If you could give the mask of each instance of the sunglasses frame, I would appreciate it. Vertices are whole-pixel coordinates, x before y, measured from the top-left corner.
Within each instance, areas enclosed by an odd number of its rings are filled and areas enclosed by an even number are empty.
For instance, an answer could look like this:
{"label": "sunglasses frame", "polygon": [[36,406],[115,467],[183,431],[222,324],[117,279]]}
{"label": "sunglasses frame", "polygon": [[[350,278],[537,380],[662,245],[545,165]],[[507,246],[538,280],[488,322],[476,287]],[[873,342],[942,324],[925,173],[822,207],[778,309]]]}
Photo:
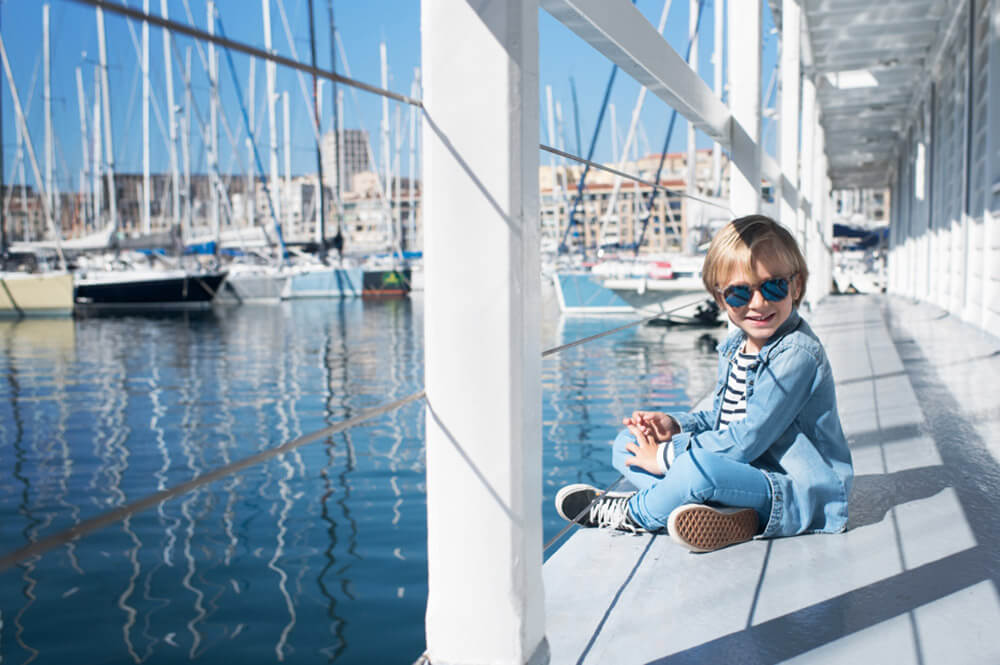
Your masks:
{"label": "sunglasses frame", "polygon": [[[792,281],[799,273],[793,273],[788,276],[771,277],[755,284],[736,284],[730,285],[722,289],[717,289],[724,302],[735,309],[747,306],[752,300],[754,291],[759,291],[764,299],[768,302],[776,303],[783,301],[790,296]],[[785,281],[785,294],[780,298],[773,300],[766,295],[763,288],[768,283]],[[748,289],[748,295],[746,300],[741,304],[735,304],[729,301],[730,293],[735,287],[744,287]]]}

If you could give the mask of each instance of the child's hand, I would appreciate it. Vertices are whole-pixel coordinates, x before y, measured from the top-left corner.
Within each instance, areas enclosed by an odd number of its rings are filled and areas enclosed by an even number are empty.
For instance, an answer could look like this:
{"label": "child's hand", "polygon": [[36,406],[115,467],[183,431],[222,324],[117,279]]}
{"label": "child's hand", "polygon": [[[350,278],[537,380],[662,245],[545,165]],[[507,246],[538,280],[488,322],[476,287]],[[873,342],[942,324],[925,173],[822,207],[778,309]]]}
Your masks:
{"label": "child's hand", "polygon": [[679,433],[680,429],[675,420],[665,413],[652,411],[634,411],[631,417],[625,417],[622,424],[630,428],[635,427],[642,431],[645,436],[657,443],[670,440],[673,434]]}
{"label": "child's hand", "polygon": [[630,424],[628,428],[636,438],[636,443],[626,443],[626,450],[632,453],[634,457],[626,458],[625,462],[627,466],[639,467],[652,474],[662,476],[657,457],[658,445],[638,427]]}

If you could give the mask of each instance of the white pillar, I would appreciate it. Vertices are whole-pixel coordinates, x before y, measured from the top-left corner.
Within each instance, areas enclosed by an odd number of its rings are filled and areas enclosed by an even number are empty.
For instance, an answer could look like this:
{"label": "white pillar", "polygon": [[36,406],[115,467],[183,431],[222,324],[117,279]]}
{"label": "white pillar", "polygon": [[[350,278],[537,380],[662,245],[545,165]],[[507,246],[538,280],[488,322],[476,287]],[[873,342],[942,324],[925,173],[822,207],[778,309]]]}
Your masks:
{"label": "white pillar", "polygon": [[795,196],[798,197],[799,181],[798,177],[799,137],[800,70],[800,11],[798,0],[783,0],[782,7],[781,57],[780,68],[781,76],[779,157],[782,174],[784,179],[777,191],[780,198],[779,207],[781,223],[793,232],[797,229],[797,209],[786,199],[791,193],[785,191],[785,185],[795,190]]}
{"label": "white pillar", "polygon": [[799,226],[797,236],[803,253],[808,259],[810,248],[810,237],[808,230],[812,220],[814,202],[813,181],[813,170],[811,166],[815,158],[814,145],[815,123],[815,108],[816,94],[814,82],[809,77],[803,77],[801,83],[802,104],[801,115],[801,171],[799,191]]}
{"label": "white pillar", "polygon": [[761,80],[761,0],[741,0],[728,4],[728,33],[729,55],[728,61],[729,101],[734,123],[731,130],[730,206],[734,215],[738,217],[759,212],[761,205],[761,152],[760,148]]}
{"label": "white pillar", "polygon": [[542,664],[548,661],[541,570],[541,375],[538,169],[539,153],[538,0],[423,0],[421,7],[424,118],[423,122],[425,218],[435,220],[425,227],[425,380],[427,399],[427,478],[429,591],[426,618],[427,651],[432,663]]}

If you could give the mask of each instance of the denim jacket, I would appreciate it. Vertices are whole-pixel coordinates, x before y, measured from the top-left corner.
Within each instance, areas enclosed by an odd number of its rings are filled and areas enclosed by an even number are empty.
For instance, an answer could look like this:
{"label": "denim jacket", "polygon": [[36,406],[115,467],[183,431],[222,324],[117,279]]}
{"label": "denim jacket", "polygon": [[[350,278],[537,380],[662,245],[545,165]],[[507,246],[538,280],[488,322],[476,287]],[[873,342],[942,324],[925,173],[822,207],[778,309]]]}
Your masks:
{"label": "denim jacket", "polygon": [[736,353],[746,337],[742,331],[736,330],[719,349],[718,377],[712,410],[670,414],[680,425],[681,433],[672,436],[673,458],[693,447],[699,447],[738,461],[750,464],[764,472],[772,489],[772,509],[762,537],[786,536],[811,532],[837,532],[847,528],[848,496],[853,477],[852,459],[838,414],[832,371],[821,343],[806,322],[794,311],[763,347],[747,373],[745,420],[731,423],[727,430],[718,430],[723,395]]}

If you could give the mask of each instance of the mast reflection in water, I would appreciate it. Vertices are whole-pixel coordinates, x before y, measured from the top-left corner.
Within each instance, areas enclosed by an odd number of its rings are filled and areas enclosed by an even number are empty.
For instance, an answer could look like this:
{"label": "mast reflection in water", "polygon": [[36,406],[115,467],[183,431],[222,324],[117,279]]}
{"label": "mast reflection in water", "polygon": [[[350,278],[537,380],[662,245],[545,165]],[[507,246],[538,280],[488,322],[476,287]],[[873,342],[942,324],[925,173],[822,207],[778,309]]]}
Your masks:
{"label": "mast reflection in water", "polygon": [[[179,497],[0,573],[0,663],[114,662],[131,663],[214,662],[221,658],[258,662],[411,663],[424,648],[423,621],[427,590],[423,403],[417,402]],[[0,321],[0,550],[7,552],[142,497],[422,389],[422,299],[396,301],[318,300],[200,312],[109,316],[66,320]],[[550,503],[557,488],[570,481],[608,485],[617,475],[608,465],[608,446],[622,415],[641,405],[684,406],[709,388],[715,357],[695,342],[705,332],[634,328],[544,359],[544,522],[547,539],[563,526]],[[542,342],[551,347],[622,323],[608,320],[565,320],[552,313],[545,320]]]}

